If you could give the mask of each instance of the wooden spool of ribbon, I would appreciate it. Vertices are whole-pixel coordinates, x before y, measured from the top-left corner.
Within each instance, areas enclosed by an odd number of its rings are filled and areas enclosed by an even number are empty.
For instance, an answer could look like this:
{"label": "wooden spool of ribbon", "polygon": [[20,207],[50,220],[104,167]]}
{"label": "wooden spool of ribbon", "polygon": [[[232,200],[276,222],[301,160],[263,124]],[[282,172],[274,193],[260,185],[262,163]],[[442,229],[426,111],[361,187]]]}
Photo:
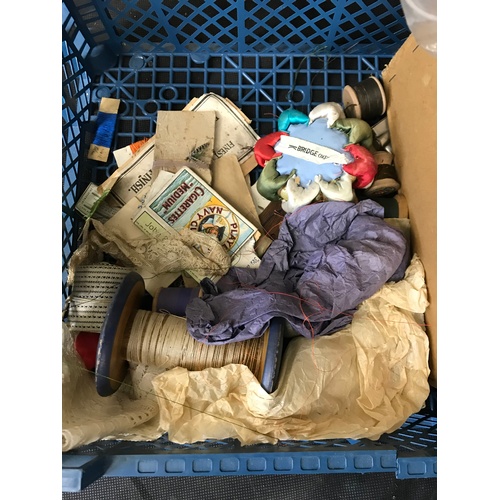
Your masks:
{"label": "wooden spool of ribbon", "polygon": [[383,197],[392,197],[398,193],[401,186],[399,180],[395,166],[393,162],[393,155],[386,151],[377,151],[374,155],[375,161],[377,162],[378,168],[377,173],[371,186],[365,190],[365,195],[373,199]]}
{"label": "wooden spool of ribbon", "polygon": [[346,85],[343,90],[342,97],[345,113],[347,117],[361,119],[369,123],[371,123],[385,114],[387,105],[385,92],[381,82],[374,75],[354,85]]}
{"label": "wooden spool of ribbon", "polygon": [[284,323],[281,318],[274,318],[262,336],[254,339],[218,345],[209,345],[198,341],[191,336],[187,330],[185,317],[139,309],[145,293],[144,279],[136,272],[131,272],[125,277],[109,307],[100,335],[96,359],[95,379],[97,392],[102,396],[109,396],[118,390],[127,373],[130,362],[169,369],[179,366],[192,370],[200,370],[210,367],[217,368],[233,363],[246,365],[258,379],[265,390],[270,393],[276,389],[283,347]]}

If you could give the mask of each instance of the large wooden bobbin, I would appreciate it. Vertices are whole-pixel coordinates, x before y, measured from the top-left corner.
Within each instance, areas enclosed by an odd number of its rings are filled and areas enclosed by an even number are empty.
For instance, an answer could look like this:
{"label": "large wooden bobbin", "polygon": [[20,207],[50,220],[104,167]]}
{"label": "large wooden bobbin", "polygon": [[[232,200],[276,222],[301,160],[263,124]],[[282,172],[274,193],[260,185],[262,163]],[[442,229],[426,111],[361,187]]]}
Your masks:
{"label": "large wooden bobbin", "polygon": [[219,345],[210,345],[197,341],[187,331],[185,318],[158,312],[147,311],[140,308],[145,295],[145,287],[142,275],[131,271],[122,281],[107,311],[100,334],[96,358],[95,378],[97,393],[102,396],[110,396],[118,390],[126,376],[129,368],[129,363],[140,363],[167,369],[181,366],[191,370],[197,370],[210,367],[221,367],[231,363],[243,363],[252,371],[266,391],[270,393],[276,390],[281,362],[284,334],[284,320],[280,318],[272,318],[269,327],[260,338]]}

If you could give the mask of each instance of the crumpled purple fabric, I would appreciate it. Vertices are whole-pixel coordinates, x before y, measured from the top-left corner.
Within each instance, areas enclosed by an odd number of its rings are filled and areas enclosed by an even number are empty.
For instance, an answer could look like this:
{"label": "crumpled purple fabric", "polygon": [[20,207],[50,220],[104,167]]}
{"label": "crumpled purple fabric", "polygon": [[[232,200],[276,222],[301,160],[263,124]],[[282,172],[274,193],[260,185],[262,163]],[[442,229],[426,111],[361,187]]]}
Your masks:
{"label": "crumpled purple fabric", "polygon": [[259,337],[264,333],[273,317],[284,317],[296,332],[308,338],[333,333],[350,323],[356,307],[376,292],[388,281],[401,280],[409,261],[409,245],[401,232],[391,227],[383,219],[385,210],[373,200],[364,200],[358,203],[336,201],[311,204],[285,216],[278,237],[268,248],[258,269],[233,268],[212,287],[212,292],[194,299],[186,306],[187,329],[195,339],[208,344],[221,344]]}

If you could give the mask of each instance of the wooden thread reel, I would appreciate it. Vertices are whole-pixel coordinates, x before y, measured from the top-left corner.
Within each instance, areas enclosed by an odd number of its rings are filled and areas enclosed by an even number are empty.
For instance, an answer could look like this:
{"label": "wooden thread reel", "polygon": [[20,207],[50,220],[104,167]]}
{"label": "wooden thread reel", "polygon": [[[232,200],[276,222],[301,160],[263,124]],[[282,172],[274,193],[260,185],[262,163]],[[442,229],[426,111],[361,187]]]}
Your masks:
{"label": "wooden thread reel", "polygon": [[280,318],[272,318],[269,327],[260,338],[218,345],[208,345],[194,339],[187,330],[185,318],[168,314],[143,310],[139,309],[145,293],[144,279],[136,272],[131,272],[125,277],[108,309],[101,331],[97,350],[95,376],[97,393],[102,396],[109,396],[118,390],[127,374],[129,362],[133,362],[168,369],[180,366],[192,370],[199,370],[210,367],[221,367],[231,363],[245,364],[254,374],[269,394],[276,389],[281,361],[284,333],[284,320]]}
{"label": "wooden thread reel", "polygon": [[374,75],[354,85],[345,85],[342,92],[342,99],[346,116],[350,118],[356,118],[361,119],[370,123],[385,114],[387,106],[385,92],[381,82]]}
{"label": "wooden thread reel", "polygon": [[365,190],[365,195],[371,198],[384,197],[391,197],[397,194],[401,186],[399,180],[395,166],[393,162],[393,155],[386,151],[378,151],[373,155],[378,165],[377,173],[371,186]]}

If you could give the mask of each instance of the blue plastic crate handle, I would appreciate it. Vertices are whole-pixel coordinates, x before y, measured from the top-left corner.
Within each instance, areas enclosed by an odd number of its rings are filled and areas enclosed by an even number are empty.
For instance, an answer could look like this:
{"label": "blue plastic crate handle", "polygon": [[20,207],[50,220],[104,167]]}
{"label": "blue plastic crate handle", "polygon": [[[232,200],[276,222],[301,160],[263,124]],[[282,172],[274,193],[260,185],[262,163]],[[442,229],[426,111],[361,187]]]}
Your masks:
{"label": "blue plastic crate handle", "polygon": [[62,468],[62,492],[79,492],[92,483],[104,475],[107,469],[107,461],[105,456],[93,456],[63,455]]}

